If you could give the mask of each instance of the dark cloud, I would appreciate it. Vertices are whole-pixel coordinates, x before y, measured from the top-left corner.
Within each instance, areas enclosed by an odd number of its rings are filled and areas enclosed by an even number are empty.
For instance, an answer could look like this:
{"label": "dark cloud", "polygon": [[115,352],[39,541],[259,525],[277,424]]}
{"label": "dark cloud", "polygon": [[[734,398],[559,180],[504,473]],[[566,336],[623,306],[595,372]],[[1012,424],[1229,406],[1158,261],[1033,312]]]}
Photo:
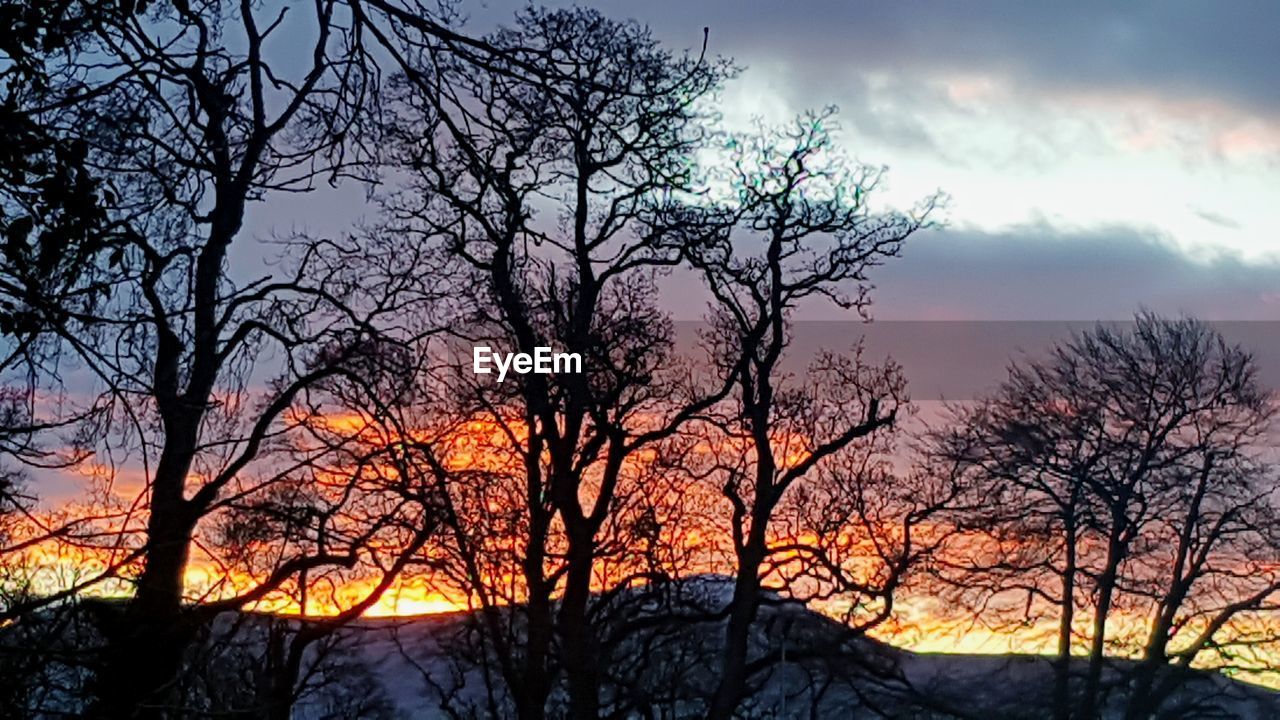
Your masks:
{"label": "dark cloud", "polygon": [[[1156,234],[1127,226],[1074,232],[1038,225],[1000,233],[943,229],[919,234],[907,241],[903,255],[872,271],[872,314],[876,320],[1055,321],[1127,320],[1143,308],[1170,315],[1187,314],[1214,321],[1280,321],[1280,264],[1254,263],[1226,254],[1201,263],[1165,243]],[[663,305],[682,320],[697,320],[707,308],[706,297],[697,279],[677,273],[662,282]],[[848,318],[850,314],[824,304],[803,307],[798,319],[815,321]]]}
{"label": "dark cloud", "polygon": [[[704,25],[711,28],[711,50],[739,57],[744,63],[783,62],[803,68],[806,75],[798,80],[815,88],[836,81],[842,72],[914,70],[993,73],[1008,76],[1031,87],[1154,93],[1172,99],[1219,100],[1262,114],[1280,113],[1280,87],[1274,77],[1280,62],[1280,3],[1258,0],[1225,3],[1159,0],[1118,3],[1095,0],[1065,3],[1030,3],[1013,0],[969,2],[870,2],[866,0],[810,0],[788,3],[760,0],[648,1],[602,0],[591,4],[614,16],[632,16],[653,26],[667,41],[686,47],[700,44]],[[501,4],[485,6],[481,13],[491,18],[499,15]]]}
{"label": "dark cloud", "polygon": [[875,316],[899,319],[1078,320],[1125,319],[1142,306],[1162,313],[1187,313],[1214,320],[1280,320],[1280,264],[1250,263],[1227,253],[1202,261],[1187,256],[1153,233],[1130,227],[1113,227],[1094,231],[1066,232],[1045,224],[994,234],[973,231],[945,230],[919,235],[907,244],[903,257],[890,262],[876,273]]}
{"label": "dark cloud", "polygon": [[[1280,2],[1185,2],[1157,0],[1117,3],[1088,0],[1073,3],[949,2],[814,0],[786,3],[745,0],[652,1],[594,0],[587,3],[614,17],[632,16],[651,25],[673,47],[697,47],[705,25],[711,27],[711,47],[788,84],[781,99],[796,108],[838,98],[852,101],[842,118],[863,134],[875,135],[898,147],[926,148],[942,160],[963,149],[942,146],[931,134],[927,109],[950,101],[938,88],[897,76],[892,92],[876,95],[868,74],[913,71],[997,72],[1039,87],[1150,91],[1176,98],[1216,98],[1245,107],[1280,112],[1280,85],[1273,77],[1280,64]],[[874,314],[881,319],[1126,319],[1139,307],[1227,320],[1280,320],[1280,265],[1251,263],[1227,254],[1201,262],[1172,247],[1155,231],[1128,225],[1074,232],[1042,224],[995,234],[957,229],[931,232],[912,239],[902,257],[877,270]],[[260,231],[287,232],[297,217],[331,232],[372,211],[355,190],[338,197],[275,201],[250,224]],[[1087,138],[1070,137],[1068,148],[1042,147],[1051,133],[1030,129],[1007,138],[1010,155],[1049,167],[1063,151],[1085,152]],[[697,283],[679,276],[664,284],[669,307],[681,318],[696,319],[704,307]],[[521,0],[463,4],[479,29],[510,20]],[[1199,206],[1191,208],[1204,220],[1228,228],[1241,225],[1236,219]],[[895,164],[894,155],[877,151],[865,160]],[[261,271],[257,258],[245,257],[249,270]],[[1001,158],[987,155],[980,162],[998,167]]]}

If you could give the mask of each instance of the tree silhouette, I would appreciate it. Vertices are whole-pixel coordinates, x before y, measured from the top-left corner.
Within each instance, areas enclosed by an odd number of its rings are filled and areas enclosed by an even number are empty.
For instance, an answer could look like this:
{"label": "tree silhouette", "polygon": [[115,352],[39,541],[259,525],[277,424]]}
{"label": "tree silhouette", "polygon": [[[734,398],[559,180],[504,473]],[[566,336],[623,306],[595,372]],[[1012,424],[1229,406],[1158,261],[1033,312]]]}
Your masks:
{"label": "tree silhouette", "polygon": [[[927,200],[913,215],[871,212],[866,201],[881,175],[877,170],[848,163],[839,153],[832,136],[833,110],[802,115],[791,126],[729,138],[727,184],[736,202],[729,231],[696,246],[691,255],[714,297],[711,342],[720,363],[737,386],[721,423],[727,437],[741,439],[745,447],[725,462],[722,492],[733,509],[729,525],[736,562],[734,588],[726,627],[720,678],[707,717],[730,718],[744,695],[750,664],[748,640],[761,598],[761,581],[770,563],[773,521],[789,490],[842,454],[859,452],[859,442],[892,425],[904,397],[904,380],[892,365],[880,368],[862,362],[860,354],[830,357],[803,383],[789,384],[781,361],[790,342],[792,315],[799,304],[813,298],[828,299],[844,309],[867,310],[868,271],[898,253],[903,241],[923,226],[936,199]],[[900,571],[898,559],[891,559],[893,577],[869,592],[890,592]],[[791,548],[815,561],[823,554],[814,547]],[[844,585],[850,581],[838,571],[828,579]]]}
{"label": "tree silhouette", "polygon": [[[367,383],[361,358],[387,325],[382,318],[414,306],[388,300],[396,285],[379,278],[376,250],[330,239],[290,243],[279,271],[245,279],[228,267],[231,247],[265,256],[267,248],[242,238],[248,206],[280,193],[303,192],[356,171],[363,156],[355,131],[374,104],[376,70],[363,51],[360,33],[337,1],[317,2],[304,19],[311,45],[294,58],[282,43],[284,11],[213,1],[148,6],[105,4],[88,8],[74,41],[42,45],[41,78],[13,98],[19,119],[40,131],[27,143],[50,146],[28,168],[7,157],[5,262],[0,269],[6,332],[17,341],[6,367],[37,379],[40,388],[93,401],[39,404],[33,423],[74,426],[107,466],[130,463],[146,476],[145,496],[115,520],[114,567],[128,567],[135,589],[121,617],[104,621],[107,643],[98,673],[96,716],[160,716],[197,626],[214,613],[263,599],[302,571],[362,563],[361,548],[399,516],[350,534],[326,532],[325,525],[345,522],[331,513],[309,529],[327,540],[284,556],[252,587],[221,586],[233,595],[187,609],[184,580],[202,521],[250,504],[253,495],[285,481],[299,466],[281,463],[275,451],[282,437],[306,432],[325,382]],[[410,553],[431,524],[421,520],[402,544]],[[56,29],[69,22],[68,5],[49,10]],[[306,460],[317,463],[333,449],[321,445]],[[358,278],[350,258],[364,258]],[[386,398],[364,398],[365,408]],[[276,376],[263,389],[261,375]]]}
{"label": "tree silhouette", "polygon": [[[1274,409],[1249,354],[1200,322],[1141,314],[1131,328],[1098,327],[1054,348],[1047,358],[1013,365],[998,392],[957,414],[958,425],[940,436],[937,451],[972,475],[974,491],[993,499],[991,507],[1009,509],[964,521],[990,541],[970,547],[971,560],[956,563],[975,579],[976,594],[1026,592],[1029,612],[1043,602],[1056,611],[1059,629],[1055,707],[1059,717],[1097,718],[1105,702],[1103,682],[1108,650],[1136,656],[1122,701],[1126,718],[1154,717],[1172,692],[1188,679],[1192,663],[1230,663],[1234,644],[1244,647],[1268,642],[1268,633],[1232,624],[1272,605],[1280,584],[1273,565],[1280,548],[1275,531],[1274,479],[1260,456]],[[1083,681],[1074,689],[1070,655],[1079,637],[1088,649]],[[1131,634],[1113,630],[1116,614],[1142,617],[1141,629]],[[1086,612],[1087,629],[1075,618]]]}
{"label": "tree silhouette", "polygon": [[[565,673],[574,717],[598,718],[601,676],[590,610],[602,541],[635,458],[725,391],[723,383],[704,394],[682,389],[667,367],[672,341],[670,322],[654,305],[654,273],[682,262],[685,254],[671,230],[654,222],[662,200],[693,184],[693,154],[708,138],[706,101],[730,70],[722,60],[674,55],[660,47],[646,28],[581,9],[553,11],[531,8],[518,13],[516,24],[470,44],[444,38],[414,17],[389,16],[400,33],[401,88],[386,130],[398,168],[410,175],[409,185],[387,199],[392,220],[386,232],[409,232],[442,246],[461,295],[470,299],[469,314],[458,326],[459,340],[532,355],[538,346],[581,355],[585,372],[551,377],[535,374],[477,386],[467,370],[453,378],[454,387],[474,386],[471,412],[499,429],[487,456],[511,459],[511,467],[488,475],[507,475],[503,502],[520,510],[498,538],[516,537],[520,582],[514,599],[473,566],[487,523],[459,513],[457,548],[470,558],[466,591],[484,606],[491,623],[485,628],[521,717],[542,717],[559,666]],[[521,602],[519,629],[500,629],[489,604],[502,596]]]}

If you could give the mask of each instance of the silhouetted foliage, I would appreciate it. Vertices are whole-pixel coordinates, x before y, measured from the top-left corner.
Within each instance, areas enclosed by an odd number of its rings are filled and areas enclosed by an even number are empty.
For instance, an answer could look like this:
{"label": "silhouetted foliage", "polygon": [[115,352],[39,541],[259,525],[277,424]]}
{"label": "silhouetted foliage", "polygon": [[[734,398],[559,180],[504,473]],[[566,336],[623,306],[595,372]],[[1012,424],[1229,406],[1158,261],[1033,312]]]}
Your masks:
{"label": "silhouetted foliage", "polygon": [[[972,492],[987,500],[960,523],[971,533],[950,560],[960,596],[979,602],[992,615],[1001,608],[1028,621],[1047,616],[1058,623],[1056,710],[1059,717],[1095,718],[1104,708],[1120,705],[1126,718],[1150,718],[1189,675],[1191,664],[1248,669],[1250,651],[1278,640],[1253,614],[1273,607],[1280,586],[1275,473],[1261,456],[1275,408],[1271,396],[1258,384],[1254,359],[1203,323],[1141,314],[1131,327],[1100,326],[1054,348],[1047,357],[1014,364],[1000,389],[972,407],[956,410],[955,427],[936,436],[934,451],[968,477]],[[1104,670],[1111,652],[1137,657],[1131,672],[1123,673],[1124,691],[1103,686]],[[1088,651],[1083,678],[1076,678],[1071,656],[1080,645]],[[1128,628],[1115,619],[1120,611],[1140,624]],[[1024,594],[1025,604],[1007,601]]]}

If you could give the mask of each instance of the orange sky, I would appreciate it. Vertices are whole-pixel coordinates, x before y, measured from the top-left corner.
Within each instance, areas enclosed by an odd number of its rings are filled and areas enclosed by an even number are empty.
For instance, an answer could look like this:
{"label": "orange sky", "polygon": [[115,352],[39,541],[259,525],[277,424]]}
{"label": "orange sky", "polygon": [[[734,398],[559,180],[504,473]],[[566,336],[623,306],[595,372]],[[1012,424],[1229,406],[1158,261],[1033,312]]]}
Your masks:
{"label": "orange sky", "polygon": [[[966,617],[957,618],[953,609],[929,594],[909,587],[895,598],[895,615],[871,634],[895,645],[925,652],[998,653],[1049,653],[1055,647],[1055,628],[1051,616],[1019,626],[990,627]],[[47,543],[31,549],[22,562],[11,563],[15,567],[35,568],[34,585],[49,591],[70,585],[102,571],[112,560],[122,558],[124,550],[83,549],[63,544]],[[467,610],[467,598],[431,575],[410,574],[399,579],[365,614],[372,616],[407,616]],[[251,608],[263,611],[292,614],[331,615],[362,600],[373,590],[377,578],[341,575],[325,589],[308,589],[304,609],[300,604],[296,590],[288,585]],[[187,573],[188,594],[193,600],[230,597],[255,586],[259,579],[241,570],[227,568],[198,546]],[[501,463],[489,449],[509,442],[493,423],[477,421],[461,425],[451,443],[447,463],[456,469]],[[718,525],[722,520],[687,523],[676,542],[693,549],[700,559],[680,571],[685,574],[730,571],[732,566],[723,559],[725,528]],[[108,476],[115,477],[114,490],[121,497],[134,496],[142,484],[141,478],[112,473],[102,465],[86,464],[80,472],[100,482]],[[780,454],[788,465],[805,457],[807,444],[795,436],[779,439]],[[1119,616],[1111,625],[1117,637],[1141,628],[1141,618]],[[114,580],[91,589],[95,595],[118,595],[128,592],[127,584]],[[359,433],[365,426],[357,418],[336,418],[329,422]],[[1280,674],[1266,673],[1244,678],[1280,688]],[[844,608],[838,602],[814,608],[838,616]],[[642,457],[628,468],[630,472],[642,473],[650,457]],[[599,585],[609,585],[611,570],[602,569]],[[1081,635],[1088,631],[1082,618]],[[696,492],[696,488],[682,488],[682,492]],[[732,448],[740,456],[742,448]]]}

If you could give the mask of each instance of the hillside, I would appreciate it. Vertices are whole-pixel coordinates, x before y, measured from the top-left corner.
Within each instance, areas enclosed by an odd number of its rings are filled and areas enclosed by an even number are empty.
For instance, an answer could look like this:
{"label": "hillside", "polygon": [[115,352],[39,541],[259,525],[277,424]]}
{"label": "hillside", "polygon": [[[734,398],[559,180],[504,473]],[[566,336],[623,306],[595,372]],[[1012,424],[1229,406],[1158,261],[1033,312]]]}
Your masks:
{"label": "hillside", "polygon": [[[754,656],[772,655],[772,668],[762,673],[744,710],[744,716],[768,718],[850,717],[945,718],[1043,718],[1051,714],[1052,669],[1045,657],[913,653],[863,637],[850,637],[843,627],[824,616],[794,604],[776,603],[762,609]],[[439,708],[443,704],[456,711],[471,708],[484,717],[489,698],[480,668],[462,658],[475,656],[468,629],[477,618],[467,614],[413,618],[369,619],[344,630],[343,639],[402,717],[427,719],[450,717]],[[697,717],[710,686],[721,625],[716,619],[686,620],[661,622],[614,651],[612,689],[605,694],[629,717]],[[1280,693],[1210,673],[1193,672],[1165,702],[1160,718],[1280,718]],[[617,611],[619,623],[639,616],[660,617],[659,611],[686,616],[690,608],[712,609],[719,603],[713,582],[702,578],[702,586],[661,602],[630,598],[635,609]],[[1115,662],[1105,677],[1109,701],[1108,717],[1116,717],[1129,663]],[[681,612],[671,612],[670,602],[679,602]],[[649,704],[635,704],[634,698],[645,698]]]}
{"label": "hillside", "polygon": [[[1053,675],[1044,657],[914,653],[849,633],[839,623],[797,604],[770,597],[760,614],[751,657],[766,657],[740,716],[751,718],[844,718],[848,717],[1026,719],[1050,717]],[[293,717],[300,720],[354,718],[426,720],[510,715],[494,656],[480,652],[476,612],[424,616],[363,619],[309,645],[302,662]],[[641,588],[598,602],[602,652],[609,654],[603,692],[604,708],[614,717],[657,718],[699,717],[714,682],[727,579],[705,577],[660,588]],[[101,640],[92,628],[113,605],[88,603],[78,622],[30,622],[0,629],[0,687],[6,688],[1,709],[19,707],[21,717],[61,717],[83,713],[89,673],[84,665],[68,665],[66,658],[90,659]],[[184,703],[212,716],[264,705],[291,640],[308,623],[259,614],[226,614],[204,635],[190,664],[202,669],[183,682]],[[1234,718],[1242,720],[1280,717],[1280,693],[1210,673],[1192,672],[1163,704],[1160,718]],[[1106,672],[1106,718],[1119,718],[1128,663],[1116,662]],[[6,666],[7,650],[37,644],[49,647],[49,661],[40,669]],[[518,613],[502,612],[491,619],[507,628],[518,622]],[[613,641],[611,630],[626,627],[625,641]],[[565,700],[560,689],[552,702]]]}

